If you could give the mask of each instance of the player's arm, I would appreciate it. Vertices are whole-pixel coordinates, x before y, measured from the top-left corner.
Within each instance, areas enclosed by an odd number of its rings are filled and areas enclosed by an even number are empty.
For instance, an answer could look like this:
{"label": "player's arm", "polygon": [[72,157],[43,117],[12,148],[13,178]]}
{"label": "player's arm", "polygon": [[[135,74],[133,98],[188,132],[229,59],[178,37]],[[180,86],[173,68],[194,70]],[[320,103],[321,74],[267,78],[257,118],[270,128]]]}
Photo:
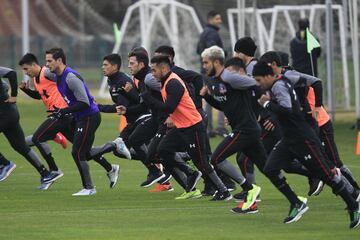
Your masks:
{"label": "player's arm", "polygon": [[155,108],[159,110],[170,114],[174,112],[180,101],[185,91],[185,90],[181,83],[176,79],[170,79],[166,87],[167,98],[165,102],[162,102],[154,98],[147,92],[141,94],[142,98],[145,100],[148,105]]}
{"label": "player's arm", "polygon": [[227,83],[230,84],[231,87],[235,89],[242,90],[248,89],[253,87],[256,86],[256,81],[252,77],[245,75],[241,75],[235,72],[228,71],[226,68],[221,75],[222,80]]}
{"label": "player's arm", "polygon": [[73,93],[77,101],[74,105],[68,107],[63,109],[63,113],[70,113],[79,112],[87,109],[90,105],[89,99],[87,94],[86,91],[83,81],[73,74],[73,73],[69,73],[67,76],[66,81],[69,87],[69,88]]}
{"label": "player's arm", "polygon": [[3,67],[0,67],[0,78],[7,78],[10,84],[10,90],[11,88],[10,97],[6,102],[15,103],[16,101],[16,97],[18,93],[17,88],[18,88],[17,77],[16,71],[12,69]]}
{"label": "player's arm", "polygon": [[294,86],[295,88],[300,87],[310,86],[314,89],[315,99],[315,107],[321,107],[323,104],[322,100],[323,98],[323,92],[322,83],[321,79],[318,78],[307,74],[301,73],[295,70],[289,70],[284,73],[284,76],[290,80]]}
{"label": "player's arm", "polygon": [[38,91],[30,89],[31,88],[28,88],[20,86],[20,88],[25,94],[34,99],[40,100],[41,98],[41,96]]}
{"label": "player's arm", "polygon": [[[274,112],[276,114],[283,115],[287,115],[291,113],[292,113],[292,106],[291,97],[288,91],[288,89],[284,84],[283,82],[277,82],[279,83],[275,83],[271,90],[273,94],[274,98],[275,99],[270,99],[269,95],[263,95],[259,100],[259,102],[262,106],[270,111]],[[266,96],[268,97],[263,97]]]}

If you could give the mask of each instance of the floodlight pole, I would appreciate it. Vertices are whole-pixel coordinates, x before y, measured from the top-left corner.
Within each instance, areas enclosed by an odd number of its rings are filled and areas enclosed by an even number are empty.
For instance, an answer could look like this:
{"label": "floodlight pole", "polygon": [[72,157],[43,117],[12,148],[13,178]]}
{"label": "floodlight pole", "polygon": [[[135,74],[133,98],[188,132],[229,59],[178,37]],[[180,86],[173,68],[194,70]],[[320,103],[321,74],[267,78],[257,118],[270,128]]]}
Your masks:
{"label": "floodlight pole", "polygon": [[333,94],[333,40],[333,23],[332,4],[332,0],[326,0],[326,38],[327,42],[326,47],[327,48],[326,59],[327,70],[326,71],[327,86],[328,98],[328,108],[327,108],[332,120],[334,121],[335,119],[334,99]]}

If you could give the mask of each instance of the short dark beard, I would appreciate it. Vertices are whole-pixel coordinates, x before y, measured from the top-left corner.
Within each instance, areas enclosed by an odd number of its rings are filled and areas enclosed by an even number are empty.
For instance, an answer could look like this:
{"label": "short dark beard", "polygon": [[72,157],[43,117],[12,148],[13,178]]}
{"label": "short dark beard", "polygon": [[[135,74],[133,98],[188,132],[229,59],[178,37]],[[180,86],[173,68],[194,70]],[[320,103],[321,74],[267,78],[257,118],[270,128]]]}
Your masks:
{"label": "short dark beard", "polygon": [[211,77],[212,77],[216,75],[216,71],[213,65],[212,68],[209,74],[207,75]]}

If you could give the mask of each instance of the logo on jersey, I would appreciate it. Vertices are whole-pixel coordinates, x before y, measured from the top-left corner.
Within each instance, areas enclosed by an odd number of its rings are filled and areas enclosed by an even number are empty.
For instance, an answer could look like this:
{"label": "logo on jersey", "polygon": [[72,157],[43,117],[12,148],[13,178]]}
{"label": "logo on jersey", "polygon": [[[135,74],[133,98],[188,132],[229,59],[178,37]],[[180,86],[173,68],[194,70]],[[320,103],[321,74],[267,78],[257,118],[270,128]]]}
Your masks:
{"label": "logo on jersey", "polygon": [[66,97],[68,96],[63,96],[64,99],[67,104],[70,104],[70,100]]}
{"label": "logo on jersey", "polygon": [[190,144],[190,146],[189,144],[190,148],[195,148],[197,146],[194,144]]}
{"label": "logo on jersey", "polygon": [[220,83],[219,86],[219,93],[221,94],[225,94],[227,91],[226,86],[224,84]]}
{"label": "logo on jersey", "polygon": [[83,128],[78,128],[77,131],[79,132],[83,132]]}
{"label": "logo on jersey", "polygon": [[304,156],[305,161],[306,160],[310,160],[312,158],[310,154],[306,155],[308,156]]}

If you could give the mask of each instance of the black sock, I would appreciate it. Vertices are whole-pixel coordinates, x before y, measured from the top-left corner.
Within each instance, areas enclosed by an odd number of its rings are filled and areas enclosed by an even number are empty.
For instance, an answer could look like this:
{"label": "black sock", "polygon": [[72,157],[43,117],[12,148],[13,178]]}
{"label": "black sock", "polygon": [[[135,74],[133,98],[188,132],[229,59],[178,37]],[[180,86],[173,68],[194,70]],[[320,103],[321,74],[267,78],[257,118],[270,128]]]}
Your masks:
{"label": "black sock", "polygon": [[286,197],[291,204],[292,206],[296,204],[302,205],[302,201],[299,200],[297,196],[293,191],[290,186],[286,183],[285,183],[278,187],[278,188],[281,193]]}
{"label": "black sock", "polygon": [[7,165],[10,163],[0,152],[0,165],[6,166]]}
{"label": "black sock", "polygon": [[49,173],[49,171],[44,167],[46,166],[42,165],[41,166],[37,168],[38,172],[40,173],[41,177],[44,177],[48,175]]}
{"label": "black sock", "polygon": [[248,191],[252,189],[253,188],[252,184],[250,184],[246,179],[245,181],[242,185],[241,183],[241,187],[242,187],[244,191]]}
{"label": "black sock", "polygon": [[94,158],[94,161],[101,165],[104,169],[108,172],[112,170],[112,167],[110,163],[102,156],[98,158]]}
{"label": "black sock", "polygon": [[353,197],[351,193],[350,194],[346,188],[343,188],[338,194],[345,202],[346,203],[349,210],[356,210],[358,208],[358,204],[354,198]]}
{"label": "black sock", "polygon": [[46,161],[49,167],[49,170],[52,171],[57,171],[59,170],[54,160],[54,158],[53,158],[51,153],[50,153],[46,155],[45,158]]}

